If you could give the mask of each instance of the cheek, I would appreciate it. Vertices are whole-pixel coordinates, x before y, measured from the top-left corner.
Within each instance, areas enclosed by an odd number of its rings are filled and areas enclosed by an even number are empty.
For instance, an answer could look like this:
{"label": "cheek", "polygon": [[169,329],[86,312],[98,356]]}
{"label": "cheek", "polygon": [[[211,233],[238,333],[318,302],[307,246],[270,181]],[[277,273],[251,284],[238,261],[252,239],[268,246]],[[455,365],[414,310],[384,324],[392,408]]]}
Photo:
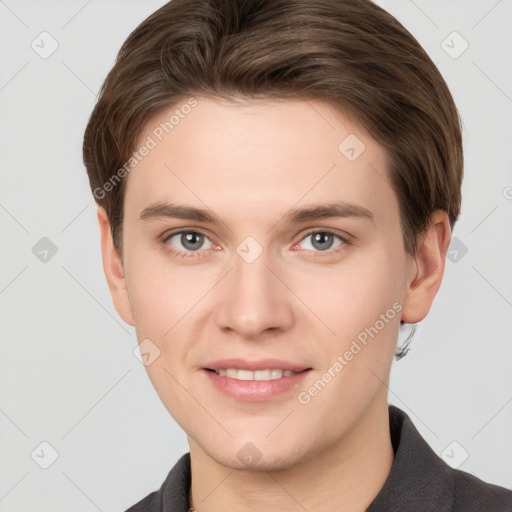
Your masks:
{"label": "cheek", "polygon": [[379,320],[381,315],[385,315],[387,320],[395,320],[402,299],[403,279],[403,267],[387,254],[380,256],[376,254],[370,259],[355,261],[327,272],[322,269],[308,273],[308,277],[297,280],[294,286],[298,296],[302,298],[306,307],[317,315],[323,325],[322,329],[328,335],[329,331],[342,343],[355,337],[366,328],[370,328]]}
{"label": "cheek", "polygon": [[[395,266],[376,260],[377,265],[359,266],[358,272],[347,269],[345,274],[324,282],[323,293],[318,292],[310,303],[312,311],[322,311],[322,319],[335,334],[327,334],[315,353],[322,354],[315,382],[311,382],[307,385],[323,389],[322,381],[328,383],[323,391],[312,399],[313,407],[323,410],[332,409],[332,403],[341,403],[346,410],[361,411],[368,407],[377,394],[383,391],[388,378],[395,351],[401,313],[400,280],[394,277],[399,270]],[[348,417],[341,411],[328,417],[332,428],[340,428],[339,422],[349,421]],[[315,390],[310,387],[303,390],[308,395],[310,389],[314,394]]]}
{"label": "cheek", "polygon": [[141,330],[141,334],[149,337],[151,335],[163,340],[171,335],[168,331],[173,329],[194,307],[211,286],[211,279],[194,269],[172,265],[166,259],[165,254],[156,254],[139,252],[132,253],[127,275],[127,287],[136,325]]}
{"label": "cheek", "polygon": [[349,329],[348,336],[344,338],[350,345],[343,353],[352,358],[350,371],[356,379],[370,380],[377,387],[387,380],[395,351],[399,330],[402,307],[405,266],[402,262],[401,255],[393,251],[393,247],[376,254],[372,261],[360,275],[356,281],[351,282],[350,294],[347,300],[344,318],[349,319]]}

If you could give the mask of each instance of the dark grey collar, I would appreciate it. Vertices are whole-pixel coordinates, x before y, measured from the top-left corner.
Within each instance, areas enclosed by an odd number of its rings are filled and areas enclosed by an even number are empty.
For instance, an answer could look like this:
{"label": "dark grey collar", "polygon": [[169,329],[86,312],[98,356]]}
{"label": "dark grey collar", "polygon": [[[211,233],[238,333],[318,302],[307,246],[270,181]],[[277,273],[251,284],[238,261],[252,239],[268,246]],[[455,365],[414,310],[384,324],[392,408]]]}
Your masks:
{"label": "dark grey collar", "polygon": [[424,511],[447,512],[452,511],[453,507],[454,491],[453,470],[436,455],[419,433],[409,417],[401,410],[394,406],[389,406],[390,431],[395,457],[390,473],[383,487],[366,512],[401,511]]}

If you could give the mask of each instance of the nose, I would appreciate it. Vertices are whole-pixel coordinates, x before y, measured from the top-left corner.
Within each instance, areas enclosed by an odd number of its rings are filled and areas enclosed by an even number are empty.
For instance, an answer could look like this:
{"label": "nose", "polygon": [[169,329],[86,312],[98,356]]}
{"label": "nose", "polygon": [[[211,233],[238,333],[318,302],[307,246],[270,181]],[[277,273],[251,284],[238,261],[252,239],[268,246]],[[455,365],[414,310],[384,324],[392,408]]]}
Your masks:
{"label": "nose", "polygon": [[265,333],[278,333],[289,329],[294,325],[293,294],[285,284],[286,278],[276,269],[270,266],[266,253],[265,251],[259,258],[250,264],[236,254],[234,256],[234,268],[223,281],[216,314],[217,325],[224,331],[232,331],[246,339],[254,339]]}

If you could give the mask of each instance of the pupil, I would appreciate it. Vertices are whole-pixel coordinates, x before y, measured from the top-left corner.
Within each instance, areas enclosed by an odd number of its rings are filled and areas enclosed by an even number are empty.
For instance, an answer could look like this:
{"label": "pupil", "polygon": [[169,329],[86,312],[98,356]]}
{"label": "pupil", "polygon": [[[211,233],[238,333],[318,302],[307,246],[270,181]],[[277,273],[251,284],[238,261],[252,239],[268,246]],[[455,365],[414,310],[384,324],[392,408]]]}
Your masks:
{"label": "pupil", "polygon": [[324,232],[319,232],[314,235],[313,240],[313,245],[316,249],[320,250],[324,250],[328,249],[332,246],[333,242],[333,238],[332,234]]}
{"label": "pupil", "polygon": [[182,241],[183,246],[190,250],[195,250],[201,247],[203,239],[203,235],[196,233],[187,233],[182,235]]}

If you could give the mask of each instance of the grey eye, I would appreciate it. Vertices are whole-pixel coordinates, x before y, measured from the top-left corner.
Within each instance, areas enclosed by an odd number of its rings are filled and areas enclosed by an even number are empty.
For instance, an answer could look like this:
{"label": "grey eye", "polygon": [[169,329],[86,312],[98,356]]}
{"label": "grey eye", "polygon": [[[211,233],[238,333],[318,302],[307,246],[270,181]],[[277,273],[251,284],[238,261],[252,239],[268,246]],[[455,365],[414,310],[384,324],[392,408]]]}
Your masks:
{"label": "grey eye", "polygon": [[167,243],[169,244],[175,249],[182,252],[194,252],[203,249],[210,249],[213,245],[211,241],[204,235],[198,232],[190,231],[183,231],[174,234],[167,238]]}
{"label": "grey eye", "polygon": [[204,242],[204,236],[198,233],[183,233],[181,236],[180,241],[183,246],[184,247],[189,250],[196,250],[200,249]]}
{"label": "grey eye", "polygon": [[312,246],[321,251],[331,248],[334,242],[334,235],[330,233],[320,232],[311,234],[312,238]]}
{"label": "grey eye", "polygon": [[332,248],[335,248],[341,245],[344,241],[342,237],[334,233],[327,231],[322,231],[318,231],[312,232],[305,236],[301,243],[306,245],[303,249],[311,250],[316,252],[321,251],[319,252],[326,251]]}

